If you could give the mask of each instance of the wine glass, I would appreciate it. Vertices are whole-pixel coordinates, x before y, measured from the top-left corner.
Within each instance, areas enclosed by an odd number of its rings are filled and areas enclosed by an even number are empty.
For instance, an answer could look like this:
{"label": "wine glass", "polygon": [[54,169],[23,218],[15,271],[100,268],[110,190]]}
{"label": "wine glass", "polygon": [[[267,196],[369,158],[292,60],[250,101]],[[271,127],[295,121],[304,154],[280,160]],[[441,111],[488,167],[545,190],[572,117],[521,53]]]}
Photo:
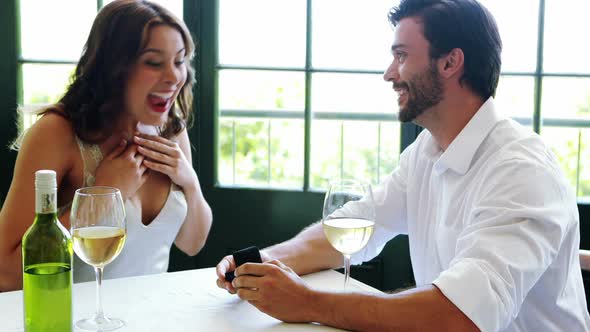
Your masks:
{"label": "wine glass", "polygon": [[335,249],[343,254],[344,260],[344,270],[345,274],[344,283],[345,290],[350,276],[350,263],[351,255],[361,250],[368,242],[373,232],[375,221],[375,206],[372,192],[371,185],[357,180],[340,180],[331,184],[329,189],[326,193],[324,202],[322,223],[324,232],[328,241]]}
{"label": "wine glass", "polygon": [[73,201],[70,215],[71,231],[75,253],[86,263],[93,266],[96,274],[97,285],[96,292],[96,312],[93,317],[80,320],[75,325],[82,330],[95,331],[110,331],[121,327],[125,324],[122,320],[105,316],[103,312],[100,289],[104,267],[116,258],[124,246],[126,235],[125,213],[124,206],[120,191],[116,188],[95,186],[83,188],[76,190]]}

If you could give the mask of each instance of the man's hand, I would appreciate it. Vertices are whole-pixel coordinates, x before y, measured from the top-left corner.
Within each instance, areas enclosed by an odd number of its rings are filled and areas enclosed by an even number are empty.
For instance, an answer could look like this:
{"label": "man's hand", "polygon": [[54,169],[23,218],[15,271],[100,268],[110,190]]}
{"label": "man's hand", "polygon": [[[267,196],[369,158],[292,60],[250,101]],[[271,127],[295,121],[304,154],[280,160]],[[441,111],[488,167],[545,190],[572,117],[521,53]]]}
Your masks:
{"label": "man's hand", "polygon": [[246,263],[242,265],[235,270],[235,278],[232,283],[232,288],[240,298],[249,302],[261,311],[280,320],[287,322],[311,322],[310,306],[313,302],[314,293],[296,273],[290,268],[277,260],[272,260],[262,264],[250,263]]}
{"label": "man's hand", "polygon": [[[230,282],[225,280],[225,275],[227,272],[236,271],[236,266],[235,261],[232,255],[227,255],[218,263],[216,267],[216,271],[218,278],[216,282],[219,288],[226,289],[229,293],[234,294],[237,292]],[[271,260],[270,256],[264,251],[260,251],[260,256],[263,263]]]}

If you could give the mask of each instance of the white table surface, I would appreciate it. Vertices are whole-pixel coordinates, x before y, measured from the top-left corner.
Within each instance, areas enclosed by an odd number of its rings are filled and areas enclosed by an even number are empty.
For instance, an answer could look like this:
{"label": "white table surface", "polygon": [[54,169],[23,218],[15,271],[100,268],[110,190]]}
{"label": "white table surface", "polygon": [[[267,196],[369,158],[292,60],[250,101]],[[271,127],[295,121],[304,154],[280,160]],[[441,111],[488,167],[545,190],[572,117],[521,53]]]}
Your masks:
{"label": "white table surface", "polygon": [[[340,331],[336,329],[316,324],[287,324],[258,311],[255,307],[217,287],[216,282],[215,268],[208,268],[155,275],[107,280],[102,283],[103,305],[106,315],[124,319],[126,326],[118,330],[122,332],[175,331],[244,331]],[[23,323],[22,291],[0,293],[0,332],[24,332]],[[73,291],[74,321],[91,316],[95,308],[95,282],[74,284]],[[343,290],[343,274],[329,270],[308,275],[303,278],[312,287],[325,290]],[[354,291],[380,292],[351,278],[348,289]]]}

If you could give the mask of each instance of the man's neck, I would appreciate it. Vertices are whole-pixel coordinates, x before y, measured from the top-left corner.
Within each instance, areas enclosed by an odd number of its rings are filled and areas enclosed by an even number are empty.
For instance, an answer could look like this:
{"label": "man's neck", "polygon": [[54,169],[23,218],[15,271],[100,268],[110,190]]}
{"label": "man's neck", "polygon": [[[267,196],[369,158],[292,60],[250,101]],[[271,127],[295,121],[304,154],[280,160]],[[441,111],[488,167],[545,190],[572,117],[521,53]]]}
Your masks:
{"label": "man's neck", "polygon": [[429,131],[437,142],[442,150],[446,150],[467,124],[483,104],[485,101],[480,97],[465,89],[461,89],[452,93],[448,93],[442,101],[433,108],[425,112],[416,119],[415,123],[423,127]]}

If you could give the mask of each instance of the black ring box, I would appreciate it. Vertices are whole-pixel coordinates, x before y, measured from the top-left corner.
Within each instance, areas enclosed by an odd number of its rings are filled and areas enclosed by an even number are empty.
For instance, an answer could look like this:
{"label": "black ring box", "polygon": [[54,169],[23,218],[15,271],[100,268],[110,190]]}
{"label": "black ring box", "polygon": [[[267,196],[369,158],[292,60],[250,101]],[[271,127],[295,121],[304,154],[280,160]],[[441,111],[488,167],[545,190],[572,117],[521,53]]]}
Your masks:
{"label": "black ring box", "polygon": [[[236,268],[245,263],[251,262],[252,263],[262,263],[262,261],[259,250],[256,246],[252,246],[234,252],[232,255],[236,264]],[[225,281],[231,282],[235,278],[234,271],[230,271],[225,273]]]}

